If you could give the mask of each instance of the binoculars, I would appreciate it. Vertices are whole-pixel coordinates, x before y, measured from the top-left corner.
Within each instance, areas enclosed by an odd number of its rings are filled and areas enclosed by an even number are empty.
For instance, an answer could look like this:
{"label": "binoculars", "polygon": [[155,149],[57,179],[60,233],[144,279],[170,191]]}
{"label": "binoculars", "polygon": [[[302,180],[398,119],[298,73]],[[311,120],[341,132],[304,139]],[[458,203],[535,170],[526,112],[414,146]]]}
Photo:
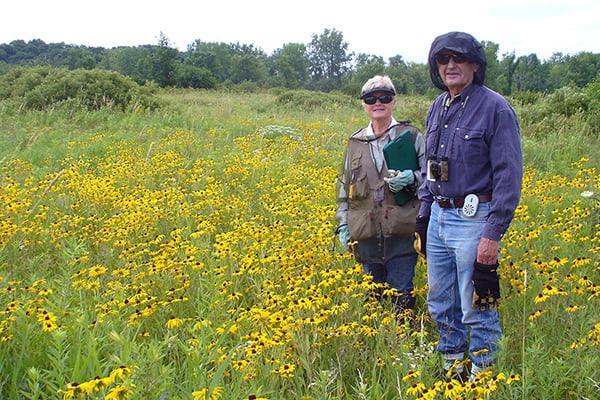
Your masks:
{"label": "binoculars", "polygon": [[427,179],[430,181],[449,181],[449,163],[447,157],[442,157],[439,162],[434,158],[430,158],[427,162]]}

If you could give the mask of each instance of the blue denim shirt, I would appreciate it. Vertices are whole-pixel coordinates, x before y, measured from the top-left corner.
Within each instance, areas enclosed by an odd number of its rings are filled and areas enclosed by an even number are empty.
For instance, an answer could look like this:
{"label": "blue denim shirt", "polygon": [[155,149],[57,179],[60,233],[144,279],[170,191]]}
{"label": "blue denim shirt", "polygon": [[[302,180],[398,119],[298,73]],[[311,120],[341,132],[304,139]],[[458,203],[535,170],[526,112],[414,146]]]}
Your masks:
{"label": "blue denim shirt", "polygon": [[[422,173],[424,181],[419,190],[419,197],[422,201],[420,215],[429,215],[434,196],[442,196],[452,198],[465,196],[469,194],[492,194],[492,204],[483,236],[493,240],[500,240],[508,228],[520,199],[523,171],[523,160],[519,127],[516,115],[509,103],[500,95],[486,87],[473,84],[463,90],[452,103],[448,104],[449,93],[445,93],[439,96],[430,107],[426,120],[427,141],[425,161],[435,154],[438,162],[443,157],[448,157],[449,171],[449,181],[428,181],[426,176],[427,168],[427,161],[423,164]],[[435,148],[439,136],[439,147]]]}

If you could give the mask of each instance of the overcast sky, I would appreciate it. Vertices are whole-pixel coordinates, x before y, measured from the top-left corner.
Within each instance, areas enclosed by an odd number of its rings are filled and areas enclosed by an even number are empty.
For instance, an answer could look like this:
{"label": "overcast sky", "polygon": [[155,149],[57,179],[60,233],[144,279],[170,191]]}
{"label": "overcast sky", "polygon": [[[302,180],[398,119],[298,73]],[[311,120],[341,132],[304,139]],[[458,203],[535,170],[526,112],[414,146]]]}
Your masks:
{"label": "overcast sky", "polygon": [[503,0],[499,1],[471,0],[464,1],[418,0],[341,1],[315,0],[286,1],[282,0],[186,0],[132,0],[99,0],[95,1],[49,0],[10,0],[2,3],[3,20],[0,26],[0,43],[9,43],[14,40],[41,39],[47,43],[62,42],[93,47],[133,46],[158,43],[160,32],[176,47],[184,52],[193,41],[252,44],[269,54],[288,43],[310,43],[313,34],[321,34],[326,28],[341,31],[350,51],[381,56],[385,59],[400,54],[405,61],[425,63],[430,44],[437,35],[454,30],[467,31],[478,39],[495,42],[500,46],[499,55],[514,51],[518,56],[536,53],[540,59],[546,59],[556,52],[573,55],[583,51],[600,53],[600,0]]}

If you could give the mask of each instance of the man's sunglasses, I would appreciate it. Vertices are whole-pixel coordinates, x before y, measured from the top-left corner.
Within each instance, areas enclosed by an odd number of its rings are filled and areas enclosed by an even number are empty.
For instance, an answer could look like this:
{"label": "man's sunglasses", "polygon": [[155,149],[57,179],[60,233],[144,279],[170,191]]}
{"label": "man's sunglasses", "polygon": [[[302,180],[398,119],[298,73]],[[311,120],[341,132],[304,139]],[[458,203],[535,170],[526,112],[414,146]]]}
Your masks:
{"label": "man's sunglasses", "polygon": [[439,54],[436,56],[436,60],[439,65],[445,65],[449,63],[450,59],[453,59],[455,63],[460,64],[464,63],[468,61],[466,57],[464,55],[460,54]]}
{"label": "man's sunglasses", "polygon": [[394,96],[387,94],[386,94],[379,96],[380,97],[370,95],[363,98],[364,103],[371,105],[375,104],[378,100],[383,104],[387,104],[393,101]]}

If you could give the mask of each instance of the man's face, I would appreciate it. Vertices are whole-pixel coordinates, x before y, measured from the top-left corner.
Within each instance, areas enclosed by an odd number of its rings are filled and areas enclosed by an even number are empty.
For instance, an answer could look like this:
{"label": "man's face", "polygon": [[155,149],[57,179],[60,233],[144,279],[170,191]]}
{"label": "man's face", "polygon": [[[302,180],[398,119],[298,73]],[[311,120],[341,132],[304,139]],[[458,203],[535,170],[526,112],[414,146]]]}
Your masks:
{"label": "man's face", "polygon": [[478,69],[480,65],[470,63],[461,55],[444,49],[437,58],[438,70],[443,81],[454,95],[473,83],[475,73]]}

